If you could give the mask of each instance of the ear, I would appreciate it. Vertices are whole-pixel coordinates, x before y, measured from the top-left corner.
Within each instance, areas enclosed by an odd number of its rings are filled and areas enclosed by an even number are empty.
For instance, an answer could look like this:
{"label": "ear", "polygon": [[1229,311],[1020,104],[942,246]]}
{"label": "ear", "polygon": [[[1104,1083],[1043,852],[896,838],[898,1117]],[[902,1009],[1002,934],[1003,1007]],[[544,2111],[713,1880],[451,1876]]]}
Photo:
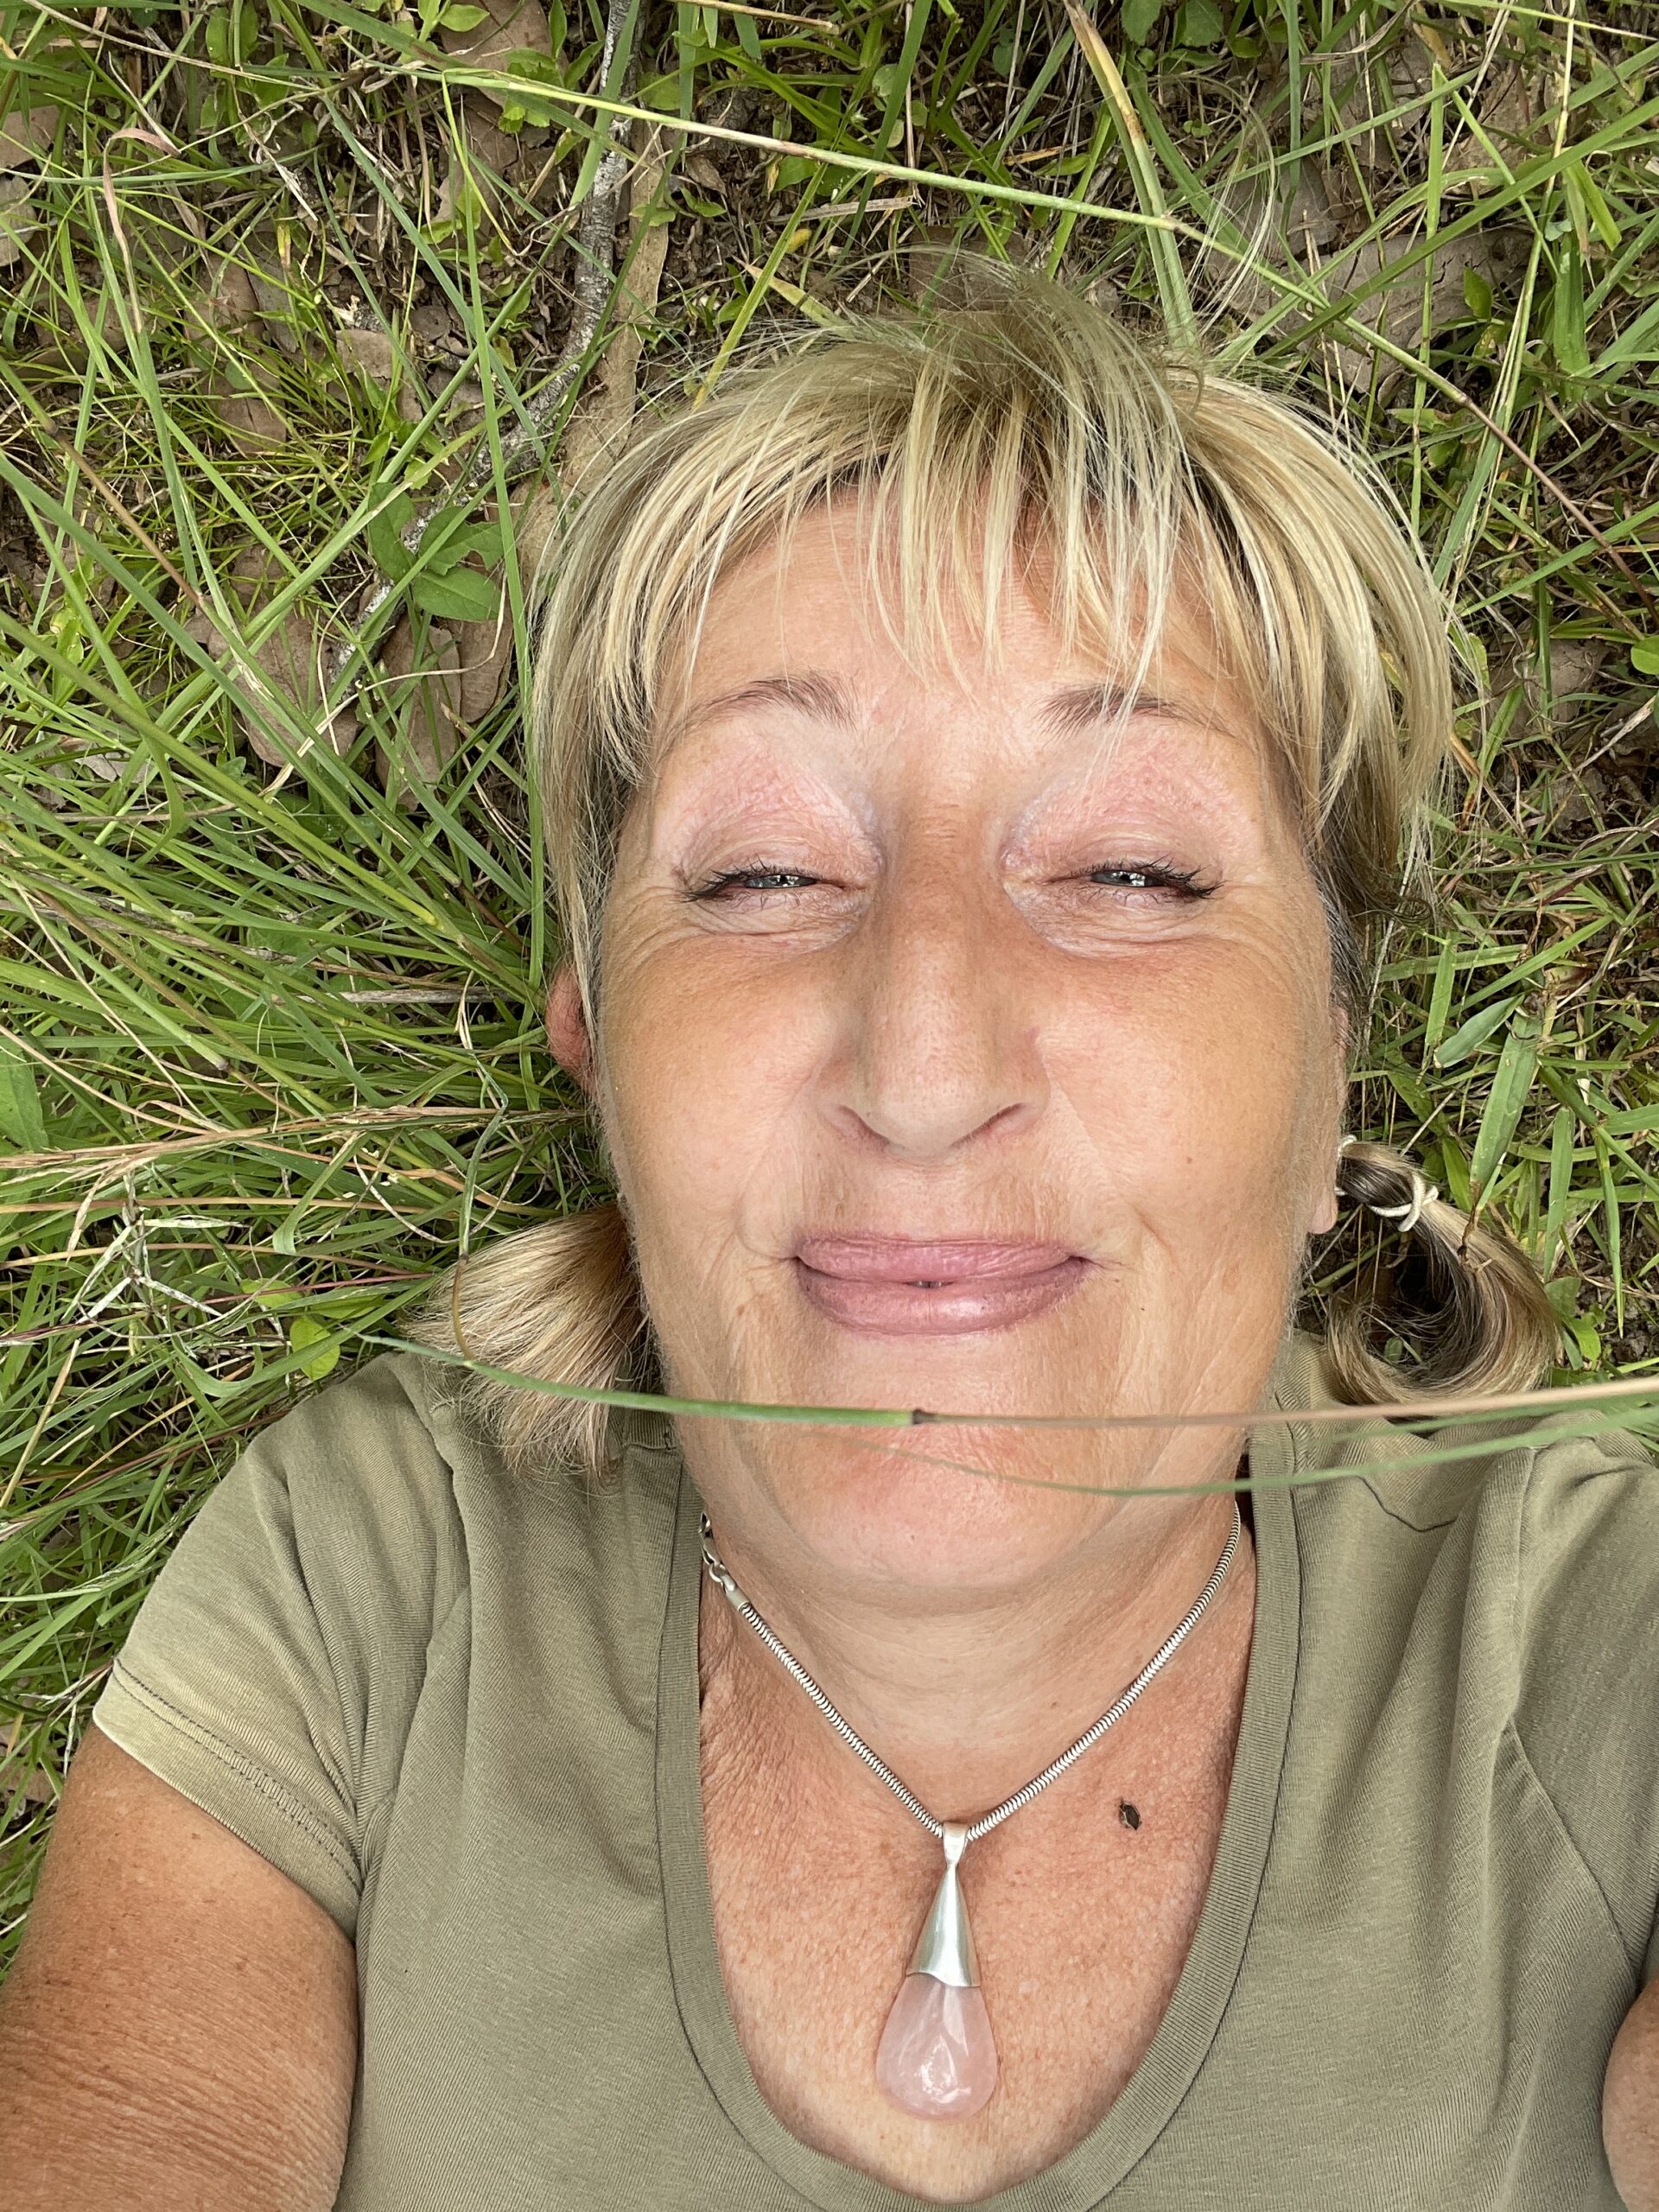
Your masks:
{"label": "ear", "polygon": [[1338,1195],[1335,1185],[1335,1170],[1333,1162],[1330,1184],[1320,1194],[1317,1206],[1308,1225],[1308,1234],[1313,1235],[1325,1234],[1335,1227],[1338,1217]]}
{"label": "ear", "polygon": [[585,1091],[590,1087],[592,1071],[591,1052],[575,968],[567,963],[559,969],[550,990],[545,1010],[545,1027],[553,1055]]}
{"label": "ear", "polygon": [[[1336,1124],[1338,1135],[1345,1124],[1350,1082],[1347,1065],[1350,1040],[1346,1018],[1340,1007],[1334,1009],[1332,1083]],[[1323,1235],[1335,1227],[1339,1217],[1339,1193],[1338,1188],[1337,1137],[1332,1135],[1325,1180],[1319,1193],[1315,1210],[1308,1225],[1308,1235]]]}

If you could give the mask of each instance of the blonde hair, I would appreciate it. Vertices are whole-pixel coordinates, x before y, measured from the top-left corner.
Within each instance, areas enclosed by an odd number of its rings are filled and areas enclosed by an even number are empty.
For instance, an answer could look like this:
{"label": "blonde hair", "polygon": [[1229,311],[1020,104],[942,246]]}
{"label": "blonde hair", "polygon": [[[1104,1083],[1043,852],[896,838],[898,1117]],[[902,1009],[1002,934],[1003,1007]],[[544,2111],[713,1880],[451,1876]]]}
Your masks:
{"label": "blonde hair", "polygon": [[[528,728],[557,910],[591,1039],[600,1038],[600,937],[625,810],[650,775],[661,707],[721,575],[830,499],[856,502],[870,551],[869,588],[895,639],[945,652],[951,611],[964,613],[993,653],[1007,587],[1037,554],[1059,637],[1109,653],[1134,636],[1144,675],[1173,598],[1185,591],[1207,610],[1224,664],[1253,704],[1331,926],[1333,989],[1353,1052],[1367,1030],[1377,931],[1423,884],[1425,813],[1446,760],[1453,708],[1452,639],[1443,599],[1380,477],[1299,405],[1172,351],[1055,283],[1009,271],[976,305],[841,321],[728,377],[711,397],[652,421],[569,508],[545,571]],[[593,1388],[659,1389],[661,1363],[637,1291],[624,1217],[613,1202],[505,1237],[439,1281],[412,1333],[501,1368]],[[1414,1325],[1356,1289],[1335,1306],[1328,1338],[1334,1380],[1350,1399],[1408,1402],[1414,1385],[1374,1348],[1388,1334],[1412,1347],[1422,1383],[1448,1391],[1528,1387],[1554,1355],[1557,1326],[1535,1270],[1507,1236],[1436,1202],[1411,1230],[1433,1295]],[[471,1376],[467,1395],[512,1463],[565,1458],[602,1473],[607,1408]],[[1411,1162],[1383,1147],[1344,1152],[1342,1182],[1366,1204],[1408,1195]]]}

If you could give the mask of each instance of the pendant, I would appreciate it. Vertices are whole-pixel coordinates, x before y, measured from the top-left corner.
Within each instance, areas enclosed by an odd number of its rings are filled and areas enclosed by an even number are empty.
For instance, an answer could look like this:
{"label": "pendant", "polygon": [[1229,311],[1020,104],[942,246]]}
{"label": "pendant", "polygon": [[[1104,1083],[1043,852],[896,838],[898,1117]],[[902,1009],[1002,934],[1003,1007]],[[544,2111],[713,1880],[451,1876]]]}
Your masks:
{"label": "pendant", "polygon": [[995,2088],[998,2065],[988,2013],[979,1984],[974,1944],[957,1869],[968,1838],[966,1823],[944,1825],[945,1868],[903,1982],[883,2030],[876,2060],[877,2080],[891,2101],[916,2116],[934,2120],[967,2118],[984,2107]]}

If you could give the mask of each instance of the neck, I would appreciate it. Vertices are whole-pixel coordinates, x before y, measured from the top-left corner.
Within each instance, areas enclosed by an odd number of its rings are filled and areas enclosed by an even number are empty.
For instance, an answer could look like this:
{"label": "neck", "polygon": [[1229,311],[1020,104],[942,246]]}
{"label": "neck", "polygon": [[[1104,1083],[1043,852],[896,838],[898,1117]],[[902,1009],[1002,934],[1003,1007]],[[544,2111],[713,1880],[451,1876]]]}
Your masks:
{"label": "neck", "polygon": [[[925,1608],[908,1608],[888,1590],[877,1599],[854,1589],[772,1578],[761,1556],[728,1551],[717,1528],[715,1544],[749,1602],[858,1734],[938,1819],[972,1819],[1024,1785],[1112,1705],[1187,1614],[1211,1578],[1233,1523],[1233,1497],[1224,1493],[1198,1497],[1135,1500],[1111,1522],[1107,1541],[1021,1587],[955,1608],[931,1592]],[[769,1760],[804,1763],[830,1783],[887,1795],[709,1576],[704,1575],[700,1621],[700,1674],[705,1703],[741,1719],[745,1738],[768,1745]],[[1186,1710],[1214,1708],[1197,1690],[1226,1677],[1225,1708],[1236,1713],[1235,1688],[1248,1658],[1255,1599],[1255,1550],[1247,1518],[1223,1584],[1179,1647],[1113,1730],[1167,1732]]]}

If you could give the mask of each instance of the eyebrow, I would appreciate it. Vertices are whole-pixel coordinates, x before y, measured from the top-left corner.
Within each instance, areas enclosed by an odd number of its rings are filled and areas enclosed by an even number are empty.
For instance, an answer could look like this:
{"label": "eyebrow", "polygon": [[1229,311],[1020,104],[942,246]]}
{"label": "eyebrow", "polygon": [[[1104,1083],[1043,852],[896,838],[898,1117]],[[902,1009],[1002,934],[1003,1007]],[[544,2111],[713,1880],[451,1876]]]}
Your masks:
{"label": "eyebrow", "polygon": [[794,676],[777,675],[756,679],[690,708],[673,719],[664,736],[659,758],[664,758],[685,735],[711,720],[753,708],[782,705],[836,728],[852,728],[857,718],[850,693],[838,679],[813,671]]}
{"label": "eyebrow", "polygon": [[1189,721],[1199,720],[1192,709],[1182,702],[1107,682],[1065,687],[1052,695],[1039,714],[1039,723],[1053,736],[1078,735],[1101,724],[1139,715]]}
{"label": "eyebrow", "polygon": [[[750,709],[782,705],[833,727],[850,729],[858,719],[851,694],[837,678],[816,671],[792,676],[781,674],[759,678],[698,704],[677,717],[664,734],[664,754],[692,730],[717,717]],[[1109,722],[1138,715],[1193,722],[1205,720],[1182,702],[1106,681],[1065,687],[1052,694],[1038,715],[1039,727],[1054,737],[1076,736]]]}

